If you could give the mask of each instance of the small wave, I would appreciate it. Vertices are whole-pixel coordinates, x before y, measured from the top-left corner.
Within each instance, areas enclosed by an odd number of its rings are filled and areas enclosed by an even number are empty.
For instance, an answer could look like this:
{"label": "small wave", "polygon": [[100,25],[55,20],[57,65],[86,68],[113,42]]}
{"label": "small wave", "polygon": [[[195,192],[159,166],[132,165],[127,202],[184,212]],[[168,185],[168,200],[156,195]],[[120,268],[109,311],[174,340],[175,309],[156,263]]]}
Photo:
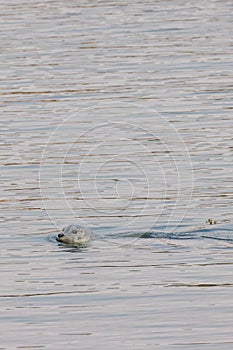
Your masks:
{"label": "small wave", "polygon": [[[229,243],[233,243],[233,229],[232,225],[205,225],[193,227],[181,227],[180,230],[174,231],[173,232],[171,227],[169,232],[168,227],[159,227],[159,231],[155,228],[150,231],[144,232],[142,230],[138,231],[132,231],[118,232],[112,233],[110,229],[103,228],[102,231],[100,226],[94,233],[94,240],[101,240],[111,242],[118,241],[119,239],[125,241],[143,239],[143,240],[148,239],[169,240],[170,242],[173,240],[179,241],[196,240],[212,240],[224,242]],[[50,233],[47,238],[50,242],[57,243],[56,236],[54,233]]]}

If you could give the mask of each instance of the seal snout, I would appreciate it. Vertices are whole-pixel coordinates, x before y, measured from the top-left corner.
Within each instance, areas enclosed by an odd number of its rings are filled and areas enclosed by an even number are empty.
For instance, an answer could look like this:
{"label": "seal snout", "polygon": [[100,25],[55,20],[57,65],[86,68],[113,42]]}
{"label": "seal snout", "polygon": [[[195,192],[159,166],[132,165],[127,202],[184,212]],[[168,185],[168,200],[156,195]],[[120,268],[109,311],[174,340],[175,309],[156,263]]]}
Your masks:
{"label": "seal snout", "polygon": [[58,238],[60,238],[64,237],[64,233],[60,233],[56,236],[58,236]]}

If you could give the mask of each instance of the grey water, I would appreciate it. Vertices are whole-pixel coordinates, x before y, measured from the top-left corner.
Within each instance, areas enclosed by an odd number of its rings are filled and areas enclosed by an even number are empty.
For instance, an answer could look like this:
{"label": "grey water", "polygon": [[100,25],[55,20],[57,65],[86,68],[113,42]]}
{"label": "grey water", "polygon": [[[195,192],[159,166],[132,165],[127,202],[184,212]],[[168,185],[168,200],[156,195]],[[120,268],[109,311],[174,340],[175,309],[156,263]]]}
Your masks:
{"label": "grey water", "polygon": [[[233,188],[232,47],[232,1],[202,0],[191,2],[180,0],[168,1],[76,0],[58,1],[0,0],[0,83],[1,203],[0,318],[1,322],[0,349],[135,349],[231,350],[233,345],[232,261],[233,251]],[[74,222],[87,225],[94,231],[95,239],[85,247],[71,247],[56,243],[55,236],[63,227]]]}

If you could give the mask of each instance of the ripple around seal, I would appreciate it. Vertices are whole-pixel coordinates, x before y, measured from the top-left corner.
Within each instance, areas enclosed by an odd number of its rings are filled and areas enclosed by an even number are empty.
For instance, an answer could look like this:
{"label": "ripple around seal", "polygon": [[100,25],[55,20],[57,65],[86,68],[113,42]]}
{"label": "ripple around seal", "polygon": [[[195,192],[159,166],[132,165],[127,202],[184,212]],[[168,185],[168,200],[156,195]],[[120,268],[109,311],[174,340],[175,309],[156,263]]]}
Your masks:
{"label": "ripple around seal", "polygon": [[[133,244],[137,242],[137,246],[141,244],[142,246],[145,244],[145,240],[150,240],[150,244],[169,244],[181,241],[186,242],[186,246],[189,246],[188,240],[199,240],[211,241],[211,240],[218,242],[216,241],[228,243],[233,246],[233,229],[232,224],[224,225],[218,227],[219,225],[212,226],[208,225],[203,225],[202,227],[186,228],[183,227],[180,231],[178,230],[174,232],[165,232],[167,227],[160,226],[159,229],[155,229],[144,233],[141,229],[139,232],[126,231],[112,234],[110,228],[106,229],[106,227],[101,228],[101,227],[95,230],[92,229],[92,240],[86,245],[92,244],[96,241],[100,242],[103,241],[110,244],[126,245]],[[56,238],[57,234],[51,232],[47,237],[48,240],[53,243],[59,244],[62,246],[66,246],[67,244],[60,242],[58,242]],[[77,246],[81,249],[81,244]],[[85,247],[86,243],[82,246]]]}

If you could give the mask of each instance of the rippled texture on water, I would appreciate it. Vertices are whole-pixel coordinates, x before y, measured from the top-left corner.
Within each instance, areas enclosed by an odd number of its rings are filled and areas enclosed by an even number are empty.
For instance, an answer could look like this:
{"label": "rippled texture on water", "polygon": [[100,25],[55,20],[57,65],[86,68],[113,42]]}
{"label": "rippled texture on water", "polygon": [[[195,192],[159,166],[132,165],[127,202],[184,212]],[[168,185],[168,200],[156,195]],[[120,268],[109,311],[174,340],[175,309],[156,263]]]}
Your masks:
{"label": "rippled texture on water", "polygon": [[[233,140],[232,135],[232,1],[114,1],[44,1],[0,0],[1,32],[0,70],[1,78],[0,126],[1,130],[1,286],[0,290],[1,312],[1,349],[89,349],[190,349],[232,350],[233,311],[232,306],[233,183],[232,175]],[[53,238],[61,228],[75,220],[92,227],[97,237],[88,247],[77,249],[60,245]]]}

